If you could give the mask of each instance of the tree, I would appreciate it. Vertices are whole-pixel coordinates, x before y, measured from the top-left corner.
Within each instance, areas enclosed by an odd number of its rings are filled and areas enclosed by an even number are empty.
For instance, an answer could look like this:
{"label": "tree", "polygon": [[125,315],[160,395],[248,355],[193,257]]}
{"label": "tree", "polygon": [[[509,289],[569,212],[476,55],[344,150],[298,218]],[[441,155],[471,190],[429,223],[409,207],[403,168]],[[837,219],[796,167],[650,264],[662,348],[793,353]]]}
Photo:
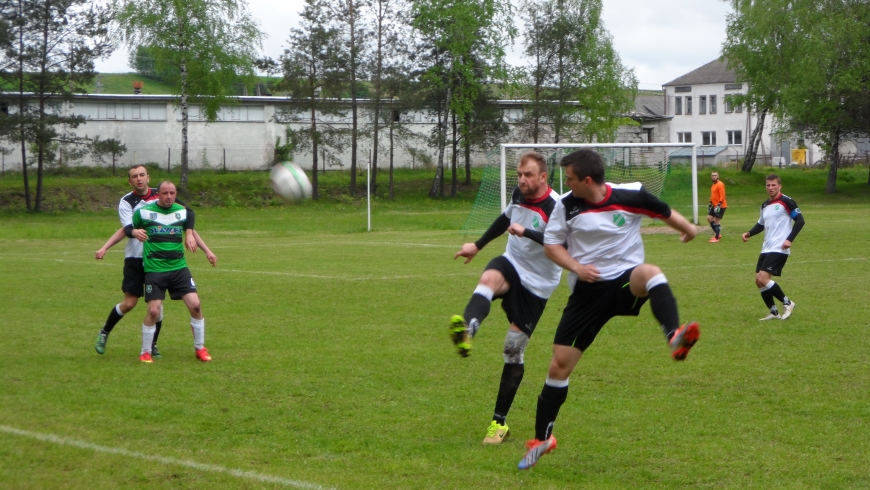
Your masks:
{"label": "tree", "polygon": [[456,155],[459,137],[468,133],[468,117],[485,84],[498,76],[504,69],[505,46],[513,40],[517,29],[513,26],[510,3],[491,0],[419,0],[414,4],[412,24],[429,48],[425,59],[427,64],[423,79],[433,92],[434,108],[438,115],[435,139],[439,149],[438,168],[435,180],[438,184],[439,195],[443,196],[443,156],[448,124],[452,120],[453,174],[452,196],[456,191]]}
{"label": "tree", "polygon": [[352,196],[356,193],[356,177],[358,161],[358,88],[360,81],[365,75],[365,65],[362,60],[366,50],[368,38],[361,12],[361,0],[329,0],[328,5],[332,13],[332,17],[339,26],[338,31],[342,40],[340,44],[341,50],[337,59],[341,66],[342,78],[349,88],[351,99],[351,161],[350,192]]}
{"label": "tree", "polygon": [[612,45],[612,38],[601,21],[602,0],[525,0],[524,9],[527,13],[525,24],[525,54],[532,60],[525,73],[534,81],[523,98],[530,100],[525,111],[523,130],[536,142],[544,136],[543,121],[551,125],[552,142],[573,141],[613,141],[618,127],[626,122],[624,115],[629,113],[633,107],[637,84],[633,71],[624,67]]}
{"label": "tree", "polygon": [[114,177],[116,170],[116,158],[123,155],[127,150],[126,146],[118,140],[110,138],[102,140],[98,135],[92,142],[92,151],[96,158],[103,164],[105,158],[111,157],[112,169],[112,174]]}
{"label": "tree", "polygon": [[208,122],[215,122],[220,105],[229,103],[228,95],[232,94],[233,84],[240,78],[253,78],[255,62],[264,36],[251,16],[244,0],[119,0],[115,6],[122,39],[130,46],[131,55],[144,45],[154,64],[154,70],[166,77],[165,81],[174,87],[181,111],[181,170],[179,189],[186,192],[188,184],[188,131],[190,102],[201,104],[201,113]]}
{"label": "tree", "polygon": [[860,133],[866,129],[866,118],[854,109],[861,106],[866,96],[868,74],[870,70],[870,3],[857,0],[732,0],[735,12],[729,19],[728,38],[724,50],[751,87],[745,98],[763,111],[769,105],[781,129],[815,139],[829,156],[830,164],[825,193],[836,193],[836,179],[839,162],[839,148],[843,139]]}
{"label": "tree", "polygon": [[[22,164],[27,210],[41,211],[43,174],[47,162],[54,162],[55,150],[65,145],[82,145],[87,139],[73,135],[70,131],[85,121],[85,117],[68,114],[65,105],[75,92],[84,92],[86,84],[94,78],[94,59],[108,55],[112,47],[108,34],[110,18],[108,10],[87,0],[13,0],[0,3],[0,9],[3,13],[4,49],[0,65],[0,85],[16,88],[3,94],[10,110],[3,117],[4,135],[21,146]],[[37,167],[36,197],[31,201],[27,170],[28,160]],[[28,145],[33,149],[35,157],[27,159]]]}
{"label": "tree", "polygon": [[[406,0],[371,0],[368,5],[370,12],[369,27],[372,33],[373,47],[369,61],[372,87],[373,114],[372,121],[372,171],[370,192],[374,193],[377,187],[380,140],[380,128],[385,122],[390,132],[390,155],[389,196],[393,198],[393,166],[392,139],[394,128],[393,105],[386,118],[382,118],[382,108],[385,92],[392,91],[385,88],[385,77],[395,77],[407,79],[399,74],[410,71],[407,63],[410,56],[402,39],[408,35],[408,20],[406,14],[408,7]],[[394,78],[394,82],[399,84],[392,87],[397,91],[402,83],[398,78]]]}
{"label": "tree", "polygon": [[280,59],[285,76],[278,85],[279,89],[288,91],[291,99],[289,107],[275,116],[277,121],[286,123],[308,119],[309,127],[296,133],[297,151],[310,150],[312,155],[312,199],[318,200],[318,153],[324,136],[318,126],[318,121],[328,114],[340,114],[334,102],[322,98],[331,93],[340,93],[339,32],[326,21],[328,13],[324,0],[306,0],[301,16],[301,26],[291,30],[287,48]]}

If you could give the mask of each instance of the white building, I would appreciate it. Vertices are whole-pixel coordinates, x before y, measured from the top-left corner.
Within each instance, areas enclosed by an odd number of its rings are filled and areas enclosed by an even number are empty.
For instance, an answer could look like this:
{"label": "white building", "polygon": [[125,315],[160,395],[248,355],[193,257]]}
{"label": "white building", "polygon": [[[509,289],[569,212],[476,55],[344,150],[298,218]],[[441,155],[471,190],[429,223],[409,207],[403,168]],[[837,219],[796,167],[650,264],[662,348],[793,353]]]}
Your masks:
{"label": "white building", "polygon": [[[713,165],[744,158],[751,132],[755,127],[757,117],[744,107],[731,102],[730,96],[745,93],[748,88],[747,84],[737,81],[734,72],[729,69],[724,61],[715,60],[700,67],[665,84],[665,113],[673,117],[670,126],[670,142],[690,142],[700,146],[698,150],[699,163],[703,165]],[[770,162],[770,119],[765,121],[761,146],[757,149],[759,162]]]}

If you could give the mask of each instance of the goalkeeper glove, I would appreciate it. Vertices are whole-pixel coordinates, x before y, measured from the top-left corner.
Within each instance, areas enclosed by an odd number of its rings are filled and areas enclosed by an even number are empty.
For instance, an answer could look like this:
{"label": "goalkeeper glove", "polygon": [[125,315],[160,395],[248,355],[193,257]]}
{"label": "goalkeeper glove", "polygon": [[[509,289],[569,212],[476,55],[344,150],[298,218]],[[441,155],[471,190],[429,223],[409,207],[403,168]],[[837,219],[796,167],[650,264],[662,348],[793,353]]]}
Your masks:
{"label": "goalkeeper glove", "polygon": [[715,214],[719,214],[721,212],[721,208],[718,204],[713,210]]}

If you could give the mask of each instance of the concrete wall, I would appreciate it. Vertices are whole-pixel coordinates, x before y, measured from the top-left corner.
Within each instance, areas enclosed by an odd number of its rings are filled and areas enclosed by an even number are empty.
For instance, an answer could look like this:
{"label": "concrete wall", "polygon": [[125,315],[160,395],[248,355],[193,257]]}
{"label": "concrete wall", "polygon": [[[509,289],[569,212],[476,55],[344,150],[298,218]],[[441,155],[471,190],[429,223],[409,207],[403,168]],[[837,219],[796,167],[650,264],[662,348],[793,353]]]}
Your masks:
{"label": "concrete wall", "polygon": [[[180,166],[181,148],[181,115],[172,98],[165,96],[143,95],[93,94],[78,97],[70,103],[62,103],[56,110],[88,117],[87,123],[72,131],[76,134],[118,140],[127,147],[127,152],[117,160],[117,165],[123,168],[134,163],[157,163],[163,168]],[[188,156],[190,168],[226,168],[230,170],[247,170],[266,169],[273,162],[275,141],[279,138],[285,144],[285,127],[299,129],[310,125],[306,114],[299,114],[297,120],[289,124],[277,123],[275,115],[284,113],[288,107],[288,99],[281,97],[235,97],[237,104],[221,108],[217,122],[206,123],[197,105],[191,105],[188,130],[189,151]],[[398,167],[421,166],[421,158],[412,154],[407,147],[427,155],[433,160],[437,157],[436,150],[427,146],[425,140],[437,122],[435,116],[427,111],[404,112],[400,116],[401,125],[415,137],[402,137],[395,140],[394,165]],[[649,135],[657,142],[668,142],[668,119],[642,123],[642,127],[626,127],[619,130],[618,142],[646,142]],[[347,169],[350,164],[350,147],[338,155],[333,149],[328,149],[326,170]],[[500,101],[505,122],[515,124],[523,117],[522,101]],[[389,166],[388,133],[382,130],[379,153],[379,168],[385,168]],[[371,138],[361,138],[358,150],[358,163],[363,169],[367,165],[371,148]],[[331,126],[351,129],[350,116],[324,116]],[[4,156],[5,169],[20,168],[20,151]],[[312,166],[311,153],[294,154],[294,161],[308,170]],[[361,101],[359,129],[370,123],[370,112],[365,110],[366,101]],[[65,162],[74,165],[105,165],[88,156],[76,162]],[[474,165],[485,163],[485,154],[475,152],[472,157]],[[504,142],[522,142],[508,137]],[[445,162],[451,161],[448,147]],[[321,154],[319,166],[324,168]]]}

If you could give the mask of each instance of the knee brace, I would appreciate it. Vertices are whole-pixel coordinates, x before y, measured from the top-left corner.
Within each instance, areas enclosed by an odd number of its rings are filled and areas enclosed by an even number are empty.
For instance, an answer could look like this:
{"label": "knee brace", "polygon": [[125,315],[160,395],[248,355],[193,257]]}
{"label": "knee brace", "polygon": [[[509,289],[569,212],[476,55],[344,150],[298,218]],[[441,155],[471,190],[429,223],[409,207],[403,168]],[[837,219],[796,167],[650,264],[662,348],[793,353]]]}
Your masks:
{"label": "knee brace", "polygon": [[523,359],[524,351],[530,339],[525,333],[512,330],[509,330],[506,336],[504,346],[504,359],[506,364],[523,364]]}

